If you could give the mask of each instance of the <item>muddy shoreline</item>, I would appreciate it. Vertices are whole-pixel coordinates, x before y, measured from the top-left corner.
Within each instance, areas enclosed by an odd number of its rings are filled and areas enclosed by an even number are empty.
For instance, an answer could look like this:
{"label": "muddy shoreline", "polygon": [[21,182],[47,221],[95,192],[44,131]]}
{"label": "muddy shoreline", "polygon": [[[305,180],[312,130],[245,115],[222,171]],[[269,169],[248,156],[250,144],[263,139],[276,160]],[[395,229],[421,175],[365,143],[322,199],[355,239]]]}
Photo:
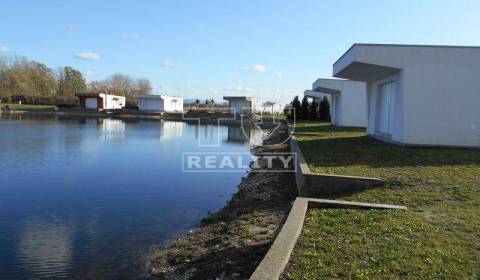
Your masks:
{"label": "muddy shoreline", "polygon": [[[156,253],[150,267],[150,273],[160,279],[248,279],[265,255],[282,226],[288,214],[296,194],[294,174],[286,172],[249,172],[239,185],[238,190],[224,208],[202,220],[200,226],[186,233],[163,248]],[[265,128],[270,135],[268,139],[264,141],[264,145],[253,148],[253,153],[289,152],[288,137],[287,126],[274,130]]]}

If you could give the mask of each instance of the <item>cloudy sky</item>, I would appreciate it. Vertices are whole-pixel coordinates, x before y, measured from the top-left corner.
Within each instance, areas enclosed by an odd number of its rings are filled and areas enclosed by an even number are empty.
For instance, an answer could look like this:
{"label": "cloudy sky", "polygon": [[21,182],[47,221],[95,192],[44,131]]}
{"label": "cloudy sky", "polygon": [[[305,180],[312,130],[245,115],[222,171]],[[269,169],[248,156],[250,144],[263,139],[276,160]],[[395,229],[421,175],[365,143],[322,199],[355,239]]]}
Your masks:
{"label": "cloudy sky", "polygon": [[139,1],[18,1],[1,2],[0,55],[21,55],[45,63],[52,68],[69,65],[81,70],[89,80],[101,79],[115,72],[127,73],[135,77],[147,77],[152,81],[156,93],[193,97],[209,97],[221,100],[222,95],[246,95],[286,100],[310,87],[317,77],[331,77],[331,66],[354,42],[369,43],[436,44],[451,45],[480,45],[480,1],[450,1],[444,0],[404,1],[319,1],[244,0],[232,1]]}

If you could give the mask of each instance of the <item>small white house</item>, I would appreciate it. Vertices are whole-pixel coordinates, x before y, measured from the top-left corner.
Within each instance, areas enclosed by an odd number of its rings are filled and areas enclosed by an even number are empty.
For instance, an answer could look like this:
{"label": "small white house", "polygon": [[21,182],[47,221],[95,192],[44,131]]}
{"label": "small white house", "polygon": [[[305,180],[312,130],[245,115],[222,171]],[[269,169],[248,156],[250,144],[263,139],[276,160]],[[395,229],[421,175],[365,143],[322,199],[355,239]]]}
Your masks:
{"label": "small white house", "polygon": [[382,140],[407,145],[449,146],[464,147],[480,147],[480,78],[479,74],[480,56],[480,47],[404,45],[355,44],[333,65],[333,76],[358,81],[367,82],[367,90],[368,134]]}
{"label": "small white house", "polygon": [[240,96],[226,96],[222,98],[227,101],[228,101],[229,105],[229,109],[231,113],[254,113],[259,112],[262,110],[261,105],[256,98],[252,97]]}
{"label": "small white house", "polygon": [[332,123],[337,126],[358,127],[366,127],[367,122],[366,89],[366,84],[361,82],[337,79],[322,79],[317,80],[312,86],[312,91],[315,93],[330,95],[330,114],[332,119]]}
{"label": "small white house", "polygon": [[138,97],[138,102],[139,110],[144,111],[153,111],[174,112],[183,112],[183,98],[161,95],[142,95]]}
{"label": "small white house", "polygon": [[103,93],[77,93],[76,95],[79,99],[80,107],[86,109],[121,109],[125,106],[126,102],[126,98],[123,96],[112,95]]}

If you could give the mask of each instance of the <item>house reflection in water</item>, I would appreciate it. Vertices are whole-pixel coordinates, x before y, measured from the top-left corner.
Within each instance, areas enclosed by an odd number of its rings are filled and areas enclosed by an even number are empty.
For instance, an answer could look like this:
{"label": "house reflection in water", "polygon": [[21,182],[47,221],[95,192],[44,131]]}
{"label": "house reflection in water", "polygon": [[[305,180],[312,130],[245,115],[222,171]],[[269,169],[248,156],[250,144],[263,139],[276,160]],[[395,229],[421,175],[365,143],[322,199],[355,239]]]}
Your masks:
{"label": "house reflection in water", "polygon": [[263,135],[262,130],[254,127],[244,126],[229,126],[228,129],[228,137],[227,141],[252,145],[261,145],[263,141]]}
{"label": "house reflection in water", "polygon": [[124,121],[115,119],[105,118],[106,119],[99,118],[98,120],[98,124],[104,140],[121,140],[125,139],[125,128],[126,126]]}
{"label": "house reflection in water", "polygon": [[184,122],[161,121],[160,137],[161,139],[176,138],[182,137],[184,128]]}
{"label": "house reflection in water", "polygon": [[223,140],[228,140],[226,139],[227,131],[227,127],[222,125],[215,125],[209,124],[203,125],[193,125],[195,138],[201,146],[217,146],[221,144]]}
{"label": "house reflection in water", "polygon": [[70,274],[73,257],[73,228],[66,223],[61,221],[52,220],[36,217],[29,217],[23,224],[19,240],[17,246],[17,260],[19,268],[31,273],[33,279],[42,278],[62,278],[66,277]]}

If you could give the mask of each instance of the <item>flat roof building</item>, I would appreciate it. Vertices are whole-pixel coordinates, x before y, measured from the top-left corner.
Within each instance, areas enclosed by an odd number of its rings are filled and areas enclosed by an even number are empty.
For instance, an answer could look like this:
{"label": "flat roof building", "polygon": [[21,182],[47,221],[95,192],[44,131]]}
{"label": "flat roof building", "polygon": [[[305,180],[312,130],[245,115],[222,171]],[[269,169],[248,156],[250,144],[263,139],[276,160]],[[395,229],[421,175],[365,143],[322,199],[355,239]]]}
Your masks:
{"label": "flat roof building", "polygon": [[262,110],[261,105],[255,97],[239,96],[224,96],[223,99],[227,101],[229,105],[229,109],[231,113],[254,113],[258,112]]}
{"label": "flat roof building", "polygon": [[366,89],[366,83],[361,82],[337,79],[331,79],[319,78],[312,86],[312,91],[309,92],[307,96],[311,96],[315,94],[325,95],[329,95],[330,107],[332,122],[336,126],[359,127],[366,127],[367,122]]}
{"label": "flat roof building", "polygon": [[102,93],[77,93],[76,96],[79,99],[80,107],[86,109],[95,109],[99,110],[106,109],[121,109],[125,106],[126,102],[126,98],[123,96],[113,95]]}
{"label": "flat roof building", "polygon": [[407,145],[423,145],[465,147],[480,147],[480,80],[479,76],[480,54],[480,47],[370,44],[354,44],[333,66],[333,76],[367,83],[367,103],[368,121],[367,130],[369,135],[385,141]]}
{"label": "flat roof building", "polygon": [[138,102],[139,110],[144,111],[151,111],[172,112],[183,112],[183,98],[163,95],[142,95],[138,97]]}

